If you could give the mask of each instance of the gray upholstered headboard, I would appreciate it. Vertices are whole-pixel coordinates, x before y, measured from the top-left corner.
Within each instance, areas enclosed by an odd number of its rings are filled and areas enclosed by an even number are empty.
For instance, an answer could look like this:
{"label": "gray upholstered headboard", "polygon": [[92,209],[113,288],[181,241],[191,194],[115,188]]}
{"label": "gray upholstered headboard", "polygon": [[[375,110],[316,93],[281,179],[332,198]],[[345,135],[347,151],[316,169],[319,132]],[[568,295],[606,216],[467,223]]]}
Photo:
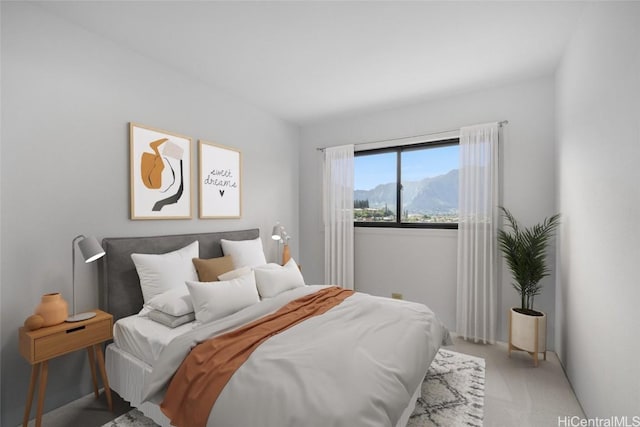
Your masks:
{"label": "gray upholstered headboard", "polygon": [[99,263],[100,286],[103,293],[101,308],[110,313],[114,316],[114,321],[139,312],[144,304],[138,275],[131,257],[131,253],[161,254],[179,249],[197,240],[199,241],[200,258],[211,258],[223,256],[220,239],[235,240],[245,240],[259,238],[259,229],[250,229],[248,230],[161,236],[144,237],[104,238],[102,242],[106,255]]}

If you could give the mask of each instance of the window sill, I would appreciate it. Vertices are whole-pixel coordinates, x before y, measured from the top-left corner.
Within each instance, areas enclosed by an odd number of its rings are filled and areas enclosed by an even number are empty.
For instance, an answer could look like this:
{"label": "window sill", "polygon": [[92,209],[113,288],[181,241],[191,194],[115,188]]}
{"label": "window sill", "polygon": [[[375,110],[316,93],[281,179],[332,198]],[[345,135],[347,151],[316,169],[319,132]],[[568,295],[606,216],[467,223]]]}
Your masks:
{"label": "window sill", "polygon": [[355,227],[354,235],[375,235],[420,237],[438,237],[457,238],[457,229],[427,228],[404,228],[382,227]]}

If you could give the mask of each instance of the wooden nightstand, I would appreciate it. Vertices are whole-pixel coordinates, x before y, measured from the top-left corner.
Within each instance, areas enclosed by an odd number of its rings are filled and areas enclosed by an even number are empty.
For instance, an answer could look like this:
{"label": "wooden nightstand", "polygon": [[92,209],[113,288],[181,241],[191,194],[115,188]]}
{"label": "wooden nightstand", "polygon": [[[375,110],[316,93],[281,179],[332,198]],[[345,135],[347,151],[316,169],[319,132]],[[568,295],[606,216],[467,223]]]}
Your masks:
{"label": "wooden nightstand", "polygon": [[87,348],[95,394],[98,399],[98,388],[96,372],[96,354],[100,372],[103,382],[109,408],[112,412],[112,400],[104,362],[102,343],[112,338],[113,322],[113,316],[100,310],[93,310],[97,314],[93,318],[79,322],[65,323],[32,331],[28,331],[22,326],[19,331],[19,346],[21,355],[32,365],[31,375],[23,422],[24,427],[28,425],[35,386],[40,374],[40,379],[36,417],[36,426],[41,427],[42,414],[48,373],[48,360],[59,356]]}

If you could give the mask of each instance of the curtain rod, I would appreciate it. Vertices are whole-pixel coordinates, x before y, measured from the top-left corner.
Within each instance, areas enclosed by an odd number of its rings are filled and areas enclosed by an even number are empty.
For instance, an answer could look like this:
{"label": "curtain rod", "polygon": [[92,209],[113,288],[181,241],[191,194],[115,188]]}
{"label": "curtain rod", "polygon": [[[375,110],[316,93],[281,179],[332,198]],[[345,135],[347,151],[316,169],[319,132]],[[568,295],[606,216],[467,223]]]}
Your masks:
{"label": "curtain rod", "polygon": [[[451,129],[453,130],[448,130],[417,135],[395,138],[383,140],[369,141],[352,144],[355,146],[365,144],[369,144],[385,142],[390,142],[405,139],[422,137],[426,137],[442,133],[446,133],[450,132],[459,131],[459,129]],[[499,128],[509,123],[508,120],[503,120],[498,122]],[[316,150],[320,151],[324,151],[327,147],[317,147]]]}

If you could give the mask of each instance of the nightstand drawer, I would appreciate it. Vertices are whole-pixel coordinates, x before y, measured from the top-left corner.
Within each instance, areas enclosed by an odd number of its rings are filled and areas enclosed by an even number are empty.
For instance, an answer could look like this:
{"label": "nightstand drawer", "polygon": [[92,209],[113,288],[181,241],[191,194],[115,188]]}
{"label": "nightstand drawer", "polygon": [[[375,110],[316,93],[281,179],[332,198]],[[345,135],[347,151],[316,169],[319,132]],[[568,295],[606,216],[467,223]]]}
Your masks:
{"label": "nightstand drawer", "polygon": [[37,362],[45,360],[84,348],[111,339],[111,319],[105,319],[101,321],[85,324],[35,339],[33,345],[33,361]]}

